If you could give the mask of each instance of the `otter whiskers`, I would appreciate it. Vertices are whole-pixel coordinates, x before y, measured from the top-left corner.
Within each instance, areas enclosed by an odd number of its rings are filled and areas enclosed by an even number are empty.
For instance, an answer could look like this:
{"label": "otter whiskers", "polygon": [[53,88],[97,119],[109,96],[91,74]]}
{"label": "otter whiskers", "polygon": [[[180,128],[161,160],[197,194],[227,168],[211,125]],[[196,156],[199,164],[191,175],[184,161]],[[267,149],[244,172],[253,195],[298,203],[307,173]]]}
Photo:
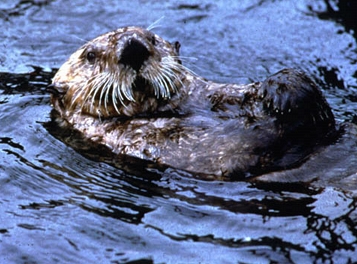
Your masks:
{"label": "otter whiskers", "polygon": [[[121,107],[128,108],[128,102],[136,102],[134,94],[135,89],[148,93],[151,91],[144,88],[151,87],[152,94],[147,94],[147,97],[154,96],[158,99],[162,98],[166,99],[170,99],[173,94],[179,93],[180,89],[183,85],[182,77],[185,72],[196,75],[193,71],[182,65],[179,56],[166,56],[159,61],[153,60],[149,61],[138,72],[127,66],[119,66],[120,71],[115,72],[108,70],[104,70],[94,75],[88,79],[84,86],[80,87],[71,103],[71,109],[79,105],[81,112],[88,108],[93,114],[95,107],[103,110],[97,113],[101,116],[104,112],[109,116],[112,108],[118,115],[122,114]],[[144,82],[137,82],[138,78],[144,79]],[[136,85],[144,85],[145,87],[136,87]]]}

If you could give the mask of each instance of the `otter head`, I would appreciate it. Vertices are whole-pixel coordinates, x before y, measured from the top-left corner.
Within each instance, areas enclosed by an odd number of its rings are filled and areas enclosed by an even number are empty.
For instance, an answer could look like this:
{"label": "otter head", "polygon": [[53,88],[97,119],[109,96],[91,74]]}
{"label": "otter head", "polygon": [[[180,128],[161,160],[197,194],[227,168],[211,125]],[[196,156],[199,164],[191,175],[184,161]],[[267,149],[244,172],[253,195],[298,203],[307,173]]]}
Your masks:
{"label": "otter head", "polygon": [[74,113],[87,114],[100,117],[131,116],[138,114],[155,112],[161,107],[171,101],[172,97],[179,96],[186,68],[181,65],[179,58],[179,42],[171,44],[158,36],[145,29],[136,27],[126,27],[100,36],[84,45],[69,58],[58,71],[53,80],[52,87],[56,92],[52,97],[52,101],[56,108],[66,115],[70,115]]}

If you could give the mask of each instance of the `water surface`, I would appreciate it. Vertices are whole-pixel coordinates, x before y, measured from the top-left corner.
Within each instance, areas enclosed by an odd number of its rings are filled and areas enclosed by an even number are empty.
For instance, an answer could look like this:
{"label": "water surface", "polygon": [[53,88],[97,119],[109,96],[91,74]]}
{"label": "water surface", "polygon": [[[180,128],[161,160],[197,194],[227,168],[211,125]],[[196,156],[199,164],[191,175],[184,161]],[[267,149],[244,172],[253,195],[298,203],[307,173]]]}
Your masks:
{"label": "water surface", "polygon": [[[330,12],[324,1],[251,1],[131,1],[124,4],[119,1],[70,1],[60,0],[8,1],[0,3],[1,38],[0,78],[0,263],[122,263],[139,260],[149,263],[233,263],[345,263],[357,261],[357,210],[356,187],[325,183],[322,187],[311,184],[225,182],[200,180],[184,172],[122,157],[114,157],[107,149],[88,144],[88,149],[75,149],[77,136],[74,131],[62,131],[51,122],[51,109],[46,88],[57,68],[84,42],[115,28],[128,25],[148,26],[162,17],[154,32],[171,41],[179,40],[182,45],[182,55],[189,57],[184,63],[198,74],[214,81],[245,83],[260,80],[285,67],[300,68],[309,73],[321,86],[339,121],[356,122],[357,61],[355,31],[339,17],[345,14]],[[331,6],[337,12],[342,7],[335,4]]]}

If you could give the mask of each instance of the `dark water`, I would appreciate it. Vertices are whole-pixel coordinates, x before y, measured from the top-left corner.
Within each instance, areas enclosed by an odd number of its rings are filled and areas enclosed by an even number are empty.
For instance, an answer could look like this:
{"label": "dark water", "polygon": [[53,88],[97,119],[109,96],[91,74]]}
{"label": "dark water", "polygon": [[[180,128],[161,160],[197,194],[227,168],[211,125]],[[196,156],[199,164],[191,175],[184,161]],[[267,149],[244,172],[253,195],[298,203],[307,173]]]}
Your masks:
{"label": "dark water", "polygon": [[[106,149],[88,144],[88,150],[73,149],[73,141],[79,140],[73,132],[60,130],[51,123],[51,109],[46,87],[56,69],[84,42],[100,34],[125,25],[147,26],[164,16],[154,32],[171,41],[179,40],[182,45],[182,55],[192,57],[184,62],[200,75],[215,81],[245,83],[262,79],[286,66],[303,69],[315,78],[323,89],[339,121],[357,122],[357,52],[353,18],[344,13],[347,1],[334,2],[328,7],[324,1],[236,1],[131,1],[124,4],[119,1],[47,1],[43,0],[23,1],[8,0],[0,3],[1,42],[0,51],[0,114],[0,263],[119,263],[140,260],[144,263],[260,263],[351,263],[357,261],[357,211],[356,186],[343,187],[328,183],[320,187],[307,184],[254,184],[243,182],[209,182],[196,179],[185,173],[126,158],[113,157]],[[30,65],[43,68],[34,70]]]}

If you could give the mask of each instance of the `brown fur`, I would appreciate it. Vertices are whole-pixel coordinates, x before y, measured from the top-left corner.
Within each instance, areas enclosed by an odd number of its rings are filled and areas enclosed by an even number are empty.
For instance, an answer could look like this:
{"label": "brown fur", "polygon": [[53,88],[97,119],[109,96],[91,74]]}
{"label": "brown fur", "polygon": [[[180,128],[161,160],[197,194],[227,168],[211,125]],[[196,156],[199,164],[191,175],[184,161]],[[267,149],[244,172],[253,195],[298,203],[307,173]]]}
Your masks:
{"label": "brown fur", "polygon": [[[318,88],[305,74],[295,70],[286,69],[270,77],[264,82],[245,85],[213,83],[197,76],[181,64],[178,43],[172,44],[144,29],[136,27],[126,27],[103,35],[89,42],[76,51],[59,70],[53,81],[53,87],[56,92],[52,96],[52,104],[65,120],[91,140],[109,146],[114,152],[151,160],[185,170],[211,175],[219,178],[226,177],[237,178],[295,166],[304,160],[335,128],[335,120],[329,107]],[[106,87],[105,81],[99,82],[100,77],[111,83]]]}

